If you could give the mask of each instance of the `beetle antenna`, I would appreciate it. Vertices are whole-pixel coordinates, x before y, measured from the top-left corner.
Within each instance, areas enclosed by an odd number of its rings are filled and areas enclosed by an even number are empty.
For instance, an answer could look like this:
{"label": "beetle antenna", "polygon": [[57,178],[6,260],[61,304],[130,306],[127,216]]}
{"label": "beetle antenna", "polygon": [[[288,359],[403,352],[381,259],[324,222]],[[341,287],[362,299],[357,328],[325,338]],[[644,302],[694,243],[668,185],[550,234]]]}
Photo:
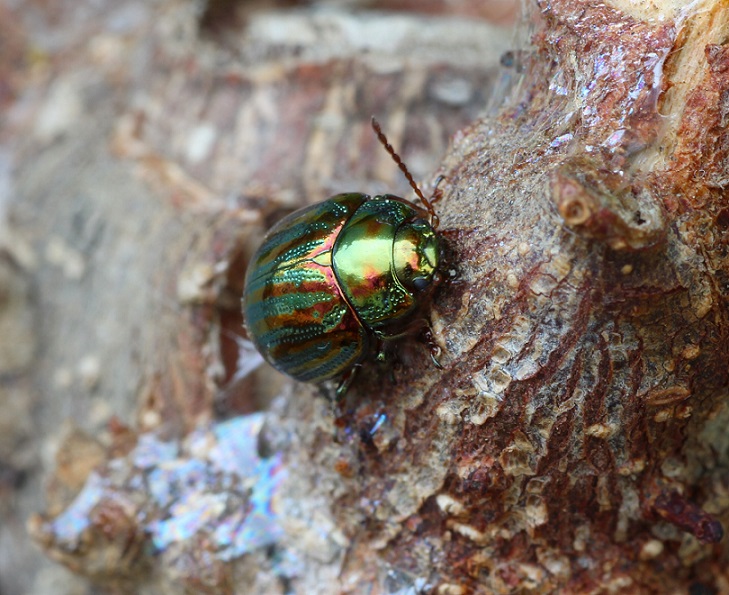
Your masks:
{"label": "beetle antenna", "polygon": [[411,186],[427,210],[431,217],[431,221],[437,221],[438,219],[431,201],[425,198],[407,167],[400,157],[388,141],[386,136],[383,132],[379,123],[374,116],[372,116],[371,123],[379,141],[391,156],[405,176]]}

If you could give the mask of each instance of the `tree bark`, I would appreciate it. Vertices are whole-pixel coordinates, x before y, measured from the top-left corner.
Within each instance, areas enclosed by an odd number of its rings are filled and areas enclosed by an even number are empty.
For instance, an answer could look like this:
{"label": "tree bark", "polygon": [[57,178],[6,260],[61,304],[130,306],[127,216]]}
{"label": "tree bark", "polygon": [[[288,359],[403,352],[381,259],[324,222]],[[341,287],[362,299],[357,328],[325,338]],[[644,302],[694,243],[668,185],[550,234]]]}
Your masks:
{"label": "tree bark", "polygon": [[[714,0],[679,7],[544,0],[529,7],[530,44],[504,57],[513,78],[508,97],[496,115],[475,119],[488,78],[484,25],[427,21],[375,21],[338,13],[238,14],[245,39],[223,26],[217,46],[196,37],[192,15],[173,2],[137,52],[140,72],[119,65],[116,36],[92,44],[103,74],[79,93],[72,76],[50,87],[58,97],[100,95],[109,100],[93,121],[74,120],[74,138],[52,118],[36,127],[36,142],[49,141],[34,168],[20,168],[19,187],[54,218],[39,274],[40,308],[66,338],[85,325],[75,319],[63,326],[47,275],[50,268],[89,287],[63,288],[63,299],[89,295],[100,325],[105,308],[124,314],[118,344],[107,330],[63,393],[86,390],[87,401],[75,401],[79,417],[96,394],[115,412],[136,393],[136,424],[113,421],[97,439],[76,432],[62,447],[48,513],[34,518],[30,530],[48,554],[113,591],[147,588],[161,592],[441,592],[729,592],[729,556],[723,532],[729,521],[727,230],[729,51],[729,4]],[[438,211],[446,250],[445,278],[429,311],[444,370],[432,367],[424,347],[411,340],[400,345],[393,362],[365,365],[339,413],[312,387],[282,383],[266,369],[238,378],[255,356],[226,338],[241,323],[236,306],[246,260],[268,222],[288,208],[348,189],[376,192],[372,178],[397,173],[366,128],[373,111],[416,174],[444,175]],[[120,268],[130,237],[139,240],[130,254],[145,254],[141,287],[156,287],[156,300],[141,299],[135,269]],[[58,369],[64,349],[80,354],[88,344],[55,340],[41,353],[41,370]],[[93,163],[72,181],[60,185],[70,154]],[[459,129],[439,169],[427,164],[450,130]],[[324,29],[345,39],[339,49],[306,43]],[[45,228],[18,204],[19,227],[27,233]],[[110,138],[114,154],[91,158],[87,149]],[[41,399],[60,390],[37,381]],[[380,40],[363,59],[362,39]],[[114,125],[98,129],[102,114]]]}

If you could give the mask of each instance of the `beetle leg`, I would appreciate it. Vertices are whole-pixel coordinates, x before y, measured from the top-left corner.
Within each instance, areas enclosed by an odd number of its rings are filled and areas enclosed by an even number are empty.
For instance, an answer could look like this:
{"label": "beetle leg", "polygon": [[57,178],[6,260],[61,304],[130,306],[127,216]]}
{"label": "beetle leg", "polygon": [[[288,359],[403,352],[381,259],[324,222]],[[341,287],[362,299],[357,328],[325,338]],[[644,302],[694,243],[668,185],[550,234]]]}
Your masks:
{"label": "beetle leg", "polygon": [[[383,348],[387,341],[391,341],[413,336],[415,329],[420,328],[420,341],[424,343],[429,349],[431,359],[436,368],[443,370],[443,368],[438,359],[442,353],[442,348],[435,342],[429,320],[425,318],[413,320],[404,331],[395,335],[385,336],[377,332],[378,337],[383,343]],[[385,349],[381,349],[377,357],[378,361],[381,361]]]}
{"label": "beetle leg", "polygon": [[429,349],[431,359],[436,368],[440,370],[444,369],[440,363],[439,358],[442,353],[442,349],[435,341],[430,324],[427,325],[422,332],[423,341]]}
{"label": "beetle leg", "polygon": [[342,378],[336,390],[335,402],[337,406],[341,406],[344,398],[356,375],[356,373],[360,366],[357,364],[352,367]]}
{"label": "beetle leg", "polygon": [[411,337],[424,329],[430,329],[430,323],[428,319],[424,318],[420,318],[413,320],[405,327],[403,331],[393,335],[387,335],[380,333],[382,332],[375,331],[377,338],[384,342],[389,342],[399,340],[404,338]]}
{"label": "beetle leg", "polygon": [[[405,338],[412,337],[414,334],[414,329],[421,325],[424,322],[427,327],[427,322],[423,319],[418,319],[409,324],[405,330],[399,333],[392,335],[385,335],[379,332],[375,331],[376,336],[385,344],[392,341],[396,341]],[[384,350],[384,344],[382,349],[379,351],[377,357],[378,361],[384,361],[380,359],[380,355]]]}
{"label": "beetle leg", "polygon": [[386,363],[389,359],[392,364],[393,361],[395,365],[391,365],[389,368],[390,379],[393,384],[396,382],[395,371],[396,364],[399,364],[399,360],[397,356],[397,352],[393,352],[388,343],[381,337],[380,338],[379,348],[376,357],[376,361],[380,364]]}

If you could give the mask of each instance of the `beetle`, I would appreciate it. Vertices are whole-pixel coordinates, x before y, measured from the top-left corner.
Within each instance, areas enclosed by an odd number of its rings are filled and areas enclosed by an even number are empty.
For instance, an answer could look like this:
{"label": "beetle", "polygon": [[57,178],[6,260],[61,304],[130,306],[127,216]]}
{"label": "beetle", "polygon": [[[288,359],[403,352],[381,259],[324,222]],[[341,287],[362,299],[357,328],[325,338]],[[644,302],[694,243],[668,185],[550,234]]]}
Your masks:
{"label": "beetle", "polygon": [[[389,143],[376,120],[372,117],[372,125],[377,137],[402,171],[422,203],[421,207],[406,199],[388,194],[373,196],[361,193],[342,193],[316,204],[295,211],[272,227],[251,259],[247,270],[242,303],[247,334],[267,362],[281,372],[300,381],[316,383],[338,378],[337,399],[344,395],[358,366],[375,352],[381,355],[385,342],[413,334],[417,327],[429,329],[428,321],[416,318],[440,280],[439,266],[441,247],[437,231],[439,220],[432,204],[441,197],[437,186],[430,200],[425,198],[405,165]],[[431,356],[436,365],[439,348],[430,339]]]}

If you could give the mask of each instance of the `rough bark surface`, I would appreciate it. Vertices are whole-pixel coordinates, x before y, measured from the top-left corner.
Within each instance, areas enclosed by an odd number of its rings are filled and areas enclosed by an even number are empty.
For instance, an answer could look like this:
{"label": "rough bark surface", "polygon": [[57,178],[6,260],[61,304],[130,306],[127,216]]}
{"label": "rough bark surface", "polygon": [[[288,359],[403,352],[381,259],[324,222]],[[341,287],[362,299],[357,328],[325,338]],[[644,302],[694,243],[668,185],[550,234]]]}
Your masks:
{"label": "rough bark surface", "polygon": [[[215,593],[278,592],[702,592],[729,593],[729,554],[723,532],[729,525],[729,331],[728,178],[729,3],[709,0],[685,6],[543,0],[530,7],[531,44],[507,56],[515,81],[502,111],[466,126],[462,119],[486,104],[483,25],[473,22],[473,54],[462,22],[392,20],[380,31],[376,17],[338,13],[236,14],[248,35],[242,42],[211,9],[202,16],[211,31],[220,26],[222,46],[199,41],[189,7],[171,1],[154,4],[158,20],[144,21],[147,43],[131,44],[136,71],[120,59],[119,47],[132,38],[103,28],[88,46],[97,64],[89,83],[87,54],[47,89],[47,96],[65,101],[46,103],[25,149],[36,161],[17,170],[17,225],[36,244],[8,251],[14,262],[33,270],[45,329],[38,368],[46,377],[31,384],[52,419],[73,415],[90,431],[89,412],[108,429],[96,439],[74,432],[61,447],[48,512],[33,519],[30,530],[51,556],[109,589]],[[282,383],[267,370],[235,376],[256,359],[224,336],[239,324],[236,300],[247,255],[270,220],[286,208],[342,190],[377,190],[367,179],[397,174],[367,129],[367,117],[384,110],[383,126],[417,174],[445,175],[438,209],[447,251],[446,278],[430,309],[435,340],[443,347],[442,371],[431,366],[424,348],[413,341],[400,345],[395,361],[363,368],[338,419],[319,389]],[[27,94],[13,113],[18,129],[42,100]],[[136,423],[107,422],[111,412],[129,412],[130,394],[137,400]],[[459,129],[439,170],[430,164],[449,131]],[[324,30],[345,40],[337,50],[309,43]],[[89,304],[72,317],[58,304],[75,296]],[[19,387],[28,384],[28,358],[12,376]],[[101,328],[107,310],[129,324]],[[118,266],[143,253],[146,268]],[[86,105],[101,105],[91,121],[79,117]],[[137,298],[151,286],[157,300]],[[18,281],[15,297],[31,291]],[[372,52],[361,58],[363,38]]]}
{"label": "rough bark surface", "polygon": [[[476,118],[488,101],[508,34],[472,16],[487,16],[479,3],[460,2],[457,12],[472,19],[447,17],[441,3],[429,3],[433,14],[366,12],[374,3],[210,2],[116,0],[112,2],[0,2],[0,205],[1,209],[0,398],[3,409],[0,446],[0,590],[3,594],[87,592],[88,580],[121,591],[224,592],[232,584],[240,592],[280,592],[289,575],[256,570],[270,567],[271,544],[242,548],[257,551],[234,564],[233,554],[209,555],[205,530],[182,532],[172,548],[157,548],[149,537],[153,521],[185,514],[184,506],[156,502],[144,488],[156,466],[124,467],[124,456],[153,435],[176,443],[213,420],[267,408],[273,396],[280,407],[287,380],[261,367],[247,376],[241,369],[259,364],[252,354],[238,354],[241,325],[239,298],[246,260],[270,223],[292,209],[344,190],[407,193],[407,186],[369,129],[369,117],[376,114],[418,179],[433,171],[452,133]],[[76,576],[45,560],[28,538],[25,525],[29,514],[43,510],[46,519],[71,510],[71,523],[46,526],[35,520],[31,528],[46,552],[75,571]],[[97,507],[84,511],[68,506],[80,494],[93,495],[93,471],[105,480]],[[256,417],[244,422],[241,437],[258,427]],[[245,501],[232,500],[228,509],[246,511]],[[246,486],[223,493],[244,494],[254,479],[245,479]],[[178,458],[202,456],[199,445]],[[309,487],[303,484],[290,493],[296,499]],[[223,489],[200,481],[203,492]],[[304,517],[314,506],[302,497]],[[379,11],[394,7],[378,1]]]}

